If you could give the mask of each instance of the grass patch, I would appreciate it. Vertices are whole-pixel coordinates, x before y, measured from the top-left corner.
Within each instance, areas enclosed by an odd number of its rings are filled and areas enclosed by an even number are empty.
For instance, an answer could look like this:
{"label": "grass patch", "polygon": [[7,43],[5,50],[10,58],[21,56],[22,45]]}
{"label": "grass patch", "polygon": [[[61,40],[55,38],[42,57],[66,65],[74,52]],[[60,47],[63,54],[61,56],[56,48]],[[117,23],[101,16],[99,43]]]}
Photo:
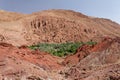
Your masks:
{"label": "grass patch", "polygon": [[92,41],[84,43],[82,42],[76,42],[72,43],[74,42],[60,43],[61,44],[53,43],[40,43],[37,45],[35,45],[29,46],[29,48],[34,50],[39,49],[39,50],[47,52],[53,55],[61,57],[66,56],[66,55],[75,53],[75,52],[78,48],[84,44],[93,45],[97,43],[95,42],[90,42]]}

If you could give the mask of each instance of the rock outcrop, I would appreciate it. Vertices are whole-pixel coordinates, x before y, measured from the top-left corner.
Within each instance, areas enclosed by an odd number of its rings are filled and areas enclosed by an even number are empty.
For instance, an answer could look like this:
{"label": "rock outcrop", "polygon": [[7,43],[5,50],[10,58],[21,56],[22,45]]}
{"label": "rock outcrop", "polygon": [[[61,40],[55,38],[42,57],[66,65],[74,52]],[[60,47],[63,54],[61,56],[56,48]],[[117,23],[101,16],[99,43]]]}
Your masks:
{"label": "rock outcrop", "polygon": [[[69,10],[48,10],[44,11],[38,12],[31,14],[27,15],[21,14],[16,14],[15,16],[16,17],[11,17],[10,16],[10,20],[8,20],[7,19],[1,16],[1,19],[4,19],[8,21],[5,21],[0,23],[0,34],[6,39],[1,41],[6,42],[12,44],[16,46],[25,45],[30,45],[44,42],[53,43],[72,42],[77,42],[84,41],[82,42],[93,40],[100,41],[101,37],[109,36],[112,37],[119,37],[120,35],[119,28],[120,30],[120,25],[107,19],[98,18],[94,18],[84,15],[80,13]],[[6,12],[8,14],[4,14],[6,17],[10,15],[12,16],[16,13],[13,13]],[[19,15],[17,20],[17,18],[14,18],[17,17],[16,15]],[[3,13],[1,11],[0,15],[2,15]],[[3,12],[5,13],[5,11]]]}
{"label": "rock outcrop", "polygon": [[[119,74],[120,68],[120,38],[110,39],[112,38],[108,38],[106,39],[105,39],[101,42],[96,45],[92,48],[91,48],[90,52],[91,51],[89,55],[88,55],[82,59],[75,65],[69,69],[68,70],[66,74],[68,76],[74,79],[81,80],[108,80],[106,79],[115,80],[119,80],[120,78],[120,72]],[[81,50],[79,53],[81,53],[82,56]],[[74,63],[74,60],[73,61]]]}
{"label": "rock outcrop", "polygon": [[61,70],[63,66],[59,62],[63,60],[59,58],[51,55],[47,53],[38,51],[38,50],[35,51],[31,50],[24,46],[18,47],[14,47],[13,45],[4,43],[0,43],[0,80],[5,80],[5,79],[9,80],[13,79],[11,80],[29,80],[29,78],[33,80],[42,80],[40,79],[44,80],[48,80],[50,79],[54,80],[61,79],[63,78],[58,74],[56,74],[60,71],[58,70]]}

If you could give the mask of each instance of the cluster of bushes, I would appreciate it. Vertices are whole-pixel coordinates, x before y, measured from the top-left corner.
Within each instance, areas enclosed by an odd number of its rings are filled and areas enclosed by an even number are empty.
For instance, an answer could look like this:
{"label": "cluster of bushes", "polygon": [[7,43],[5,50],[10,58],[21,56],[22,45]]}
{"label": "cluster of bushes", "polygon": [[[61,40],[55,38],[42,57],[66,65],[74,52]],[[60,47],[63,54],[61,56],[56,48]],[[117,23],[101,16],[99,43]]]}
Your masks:
{"label": "cluster of bushes", "polygon": [[34,50],[39,49],[40,51],[44,51],[49,53],[53,55],[61,57],[66,56],[66,55],[75,53],[75,52],[78,48],[84,44],[93,45],[97,43],[95,42],[90,41],[85,43],[81,42],[73,42],[59,43],[60,44],[56,43],[40,43],[36,45],[29,46],[29,48]]}

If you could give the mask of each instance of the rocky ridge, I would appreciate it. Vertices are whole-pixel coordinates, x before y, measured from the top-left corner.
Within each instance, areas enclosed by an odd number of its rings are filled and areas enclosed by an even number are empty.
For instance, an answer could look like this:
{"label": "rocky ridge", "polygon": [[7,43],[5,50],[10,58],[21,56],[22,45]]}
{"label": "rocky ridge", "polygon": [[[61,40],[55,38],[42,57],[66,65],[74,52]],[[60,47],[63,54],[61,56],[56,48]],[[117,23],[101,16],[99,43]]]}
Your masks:
{"label": "rocky ridge", "polygon": [[[30,14],[24,14],[26,15],[20,14],[16,14],[15,16],[17,17],[20,19],[13,19],[16,17],[10,17],[10,21],[5,21],[1,23],[0,24],[0,42],[3,42],[10,43],[16,46],[25,45],[29,45],[34,44],[47,42],[50,43],[58,43],[69,42],[73,42],[84,41],[82,42],[93,40],[100,41],[101,37],[107,37],[105,36],[115,37],[119,37],[120,35],[119,28],[120,30],[120,25],[107,19],[98,18],[94,18],[84,15],[80,13],[69,10],[45,10],[47,11],[43,11]],[[9,15],[14,16],[13,13],[6,12],[7,14],[4,14],[6,17],[9,16]],[[1,16],[2,14],[3,13],[0,13]],[[16,15],[20,15],[18,16],[16,16]],[[0,18],[3,19],[5,18]],[[4,19],[7,20],[6,18]],[[4,12],[5,13],[5,10]]]}

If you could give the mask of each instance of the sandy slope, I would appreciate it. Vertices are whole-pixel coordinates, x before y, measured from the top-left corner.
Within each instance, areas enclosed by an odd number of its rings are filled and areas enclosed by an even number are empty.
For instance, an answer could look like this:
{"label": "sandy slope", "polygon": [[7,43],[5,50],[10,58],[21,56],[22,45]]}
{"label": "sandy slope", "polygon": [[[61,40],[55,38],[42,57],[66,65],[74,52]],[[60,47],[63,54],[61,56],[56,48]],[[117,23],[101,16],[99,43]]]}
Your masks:
{"label": "sandy slope", "polygon": [[[53,42],[58,43],[63,42],[88,41],[92,39],[100,41],[101,37],[108,36],[112,37],[119,36],[120,36],[120,31],[119,33],[120,27],[120,25],[107,19],[98,18],[94,18],[84,15],[80,13],[69,10],[47,10],[45,11],[38,12],[31,14],[27,14],[25,15],[16,13],[8,12],[3,11],[7,14],[0,13],[1,17],[1,19],[5,19],[4,20],[0,20],[1,21],[0,26],[0,42],[5,42],[10,43],[16,46],[25,45],[29,45],[38,43],[43,42]],[[5,16],[9,19],[4,18]],[[14,16],[16,17],[13,17]],[[8,21],[5,21],[6,20]]]}
{"label": "sandy slope", "polygon": [[27,78],[34,78],[31,80],[36,80],[36,78],[39,78],[45,80],[51,79],[53,80],[62,79],[58,73],[59,69],[60,71],[63,66],[59,62],[63,60],[57,57],[52,56],[49,54],[44,52],[36,51],[29,50],[28,48],[24,47],[20,47],[20,48],[12,46],[12,45],[4,43],[1,43],[0,46],[0,80],[6,79],[8,80],[12,79],[13,80],[30,80]]}

